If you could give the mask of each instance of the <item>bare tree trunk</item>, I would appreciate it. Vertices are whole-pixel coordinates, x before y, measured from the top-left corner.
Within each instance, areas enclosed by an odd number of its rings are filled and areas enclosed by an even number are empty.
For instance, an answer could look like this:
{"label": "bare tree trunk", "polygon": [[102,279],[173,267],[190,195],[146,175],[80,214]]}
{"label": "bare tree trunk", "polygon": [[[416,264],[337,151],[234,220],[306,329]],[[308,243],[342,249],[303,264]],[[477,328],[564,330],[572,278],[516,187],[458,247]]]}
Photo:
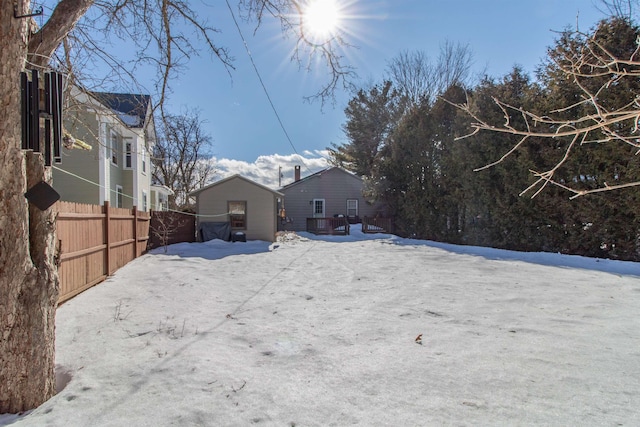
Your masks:
{"label": "bare tree trunk", "polygon": [[4,42],[0,53],[0,104],[4,113],[0,124],[0,329],[0,413],[15,413],[36,407],[51,397],[55,392],[54,365],[54,326],[58,292],[57,271],[53,261],[55,237],[53,215],[52,211],[38,212],[28,206],[24,194],[28,187],[46,178],[41,155],[32,153],[27,156],[21,151],[20,74],[25,62],[30,19],[14,18],[14,4],[18,15],[28,13],[29,1],[8,2],[3,0],[0,7],[0,39]]}

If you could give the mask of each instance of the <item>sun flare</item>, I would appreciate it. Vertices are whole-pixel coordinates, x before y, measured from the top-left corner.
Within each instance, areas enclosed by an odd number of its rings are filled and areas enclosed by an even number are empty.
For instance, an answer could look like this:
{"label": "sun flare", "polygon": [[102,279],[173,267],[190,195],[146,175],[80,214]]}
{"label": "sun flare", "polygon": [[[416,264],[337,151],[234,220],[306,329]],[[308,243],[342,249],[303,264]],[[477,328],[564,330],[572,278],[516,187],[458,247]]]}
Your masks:
{"label": "sun flare", "polygon": [[306,7],[304,11],[303,18],[304,26],[307,32],[314,37],[323,38],[333,35],[339,26],[340,18],[340,8],[335,0],[311,0]]}

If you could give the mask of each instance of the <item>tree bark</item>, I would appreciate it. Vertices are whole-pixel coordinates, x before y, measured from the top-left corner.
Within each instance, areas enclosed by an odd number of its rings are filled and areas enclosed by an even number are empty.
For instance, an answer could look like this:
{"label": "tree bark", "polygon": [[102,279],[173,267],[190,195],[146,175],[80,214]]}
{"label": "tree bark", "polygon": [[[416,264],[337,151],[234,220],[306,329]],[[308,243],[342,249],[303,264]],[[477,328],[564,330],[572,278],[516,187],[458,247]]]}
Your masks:
{"label": "tree bark", "polygon": [[[29,211],[24,194],[27,188],[25,156],[21,150],[20,75],[26,56],[30,19],[14,18],[14,10],[19,15],[28,12],[29,2],[22,1],[14,8],[14,2],[2,2],[0,9],[0,38],[3,42],[3,47],[0,51],[0,104],[3,110],[3,118],[0,122],[0,228],[2,235],[0,242],[0,323],[2,335],[0,342],[0,413],[22,411],[39,405],[54,393],[53,356],[53,336],[55,303],[51,308],[50,297],[52,284],[55,292],[55,272],[40,272],[32,260],[29,239]],[[46,259],[46,254],[37,254],[38,259]],[[42,281],[44,275],[48,280]]]}
{"label": "tree bark", "polygon": [[46,66],[49,62],[49,58],[62,42],[69,32],[94,2],[94,0],[60,0],[54,10],[51,16],[38,32],[30,39],[28,46],[29,63],[41,67]]}
{"label": "tree bark", "polygon": [[[28,18],[17,18],[13,15],[29,14],[30,0],[2,1],[0,7],[0,40],[4,41],[0,53],[0,105],[4,114],[0,123],[0,342],[0,413],[18,413],[38,406],[55,394],[55,315],[58,297],[58,280],[55,259],[55,218],[52,208],[42,212],[33,206],[29,206],[24,196],[27,189],[39,182],[51,180],[51,170],[45,167],[41,153],[24,153],[21,148],[21,123],[20,72],[24,69],[28,51],[28,43],[33,21]],[[38,54],[48,58],[55,48],[53,43],[47,43],[51,51],[40,50]],[[71,25],[68,21],[65,34],[74,26],[77,19]]]}

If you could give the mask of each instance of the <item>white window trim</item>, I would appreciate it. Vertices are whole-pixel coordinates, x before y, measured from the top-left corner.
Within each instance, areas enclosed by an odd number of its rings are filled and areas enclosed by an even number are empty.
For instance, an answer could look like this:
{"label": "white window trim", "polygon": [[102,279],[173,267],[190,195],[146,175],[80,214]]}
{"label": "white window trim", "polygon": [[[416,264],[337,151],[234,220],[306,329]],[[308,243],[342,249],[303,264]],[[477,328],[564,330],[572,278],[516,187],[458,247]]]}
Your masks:
{"label": "white window trim", "polygon": [[148,210],[148,196],[147,191],[143,190],[142,191],[142,211],[145,212]]}
{"label": "white window trim", "polygon": [[346,212],[348,217],[349,215],[349,209],[350,211],[349,204],[351,202],[355,202],[355,215],[353,216],[358,216],[359,214],[359,203],[358,199],[347,199],[346,204]]}
{"label": "white window trim", "polygon": [[99,192],[100,200],[100,204],[110,200],[110,186],[108,185],[109,179],[109,167],[110,161],[108,158],[110,154],[110,142],[108,139],[108,127],[106,123],[101,123],[99,129],[99,139],[101,142],[99,149],[99,178],[100,188]]}
{"label": "white window trim", "polygon": [[114,131],[110,129],[109,138],[109,155],[111,164],[118,167],[118,159],[119,153],[118,146],[114,147],[114,138],[115,136],[116,145],[119,145],[120,141],[119,135]]}
{"label": "white window trim", "polygon": [[[133,142],[126,140],[123,143],[123,169],[125,169],[129,170],[133,169],[135,156],[133,148]],[[130,159],[130,165],[127,165],[127,157],[131,158]],[[128,145],[128,150],[127,148]]]}
{"label": "white window trim", "polygon": [[243,226],[241,227],[234,227],[232,222],[231,226],[231,230],[247,230],[247,220],[248,202],[245,200],[228,200],[227,203],[229,214],[229,218],[231,221],[231,216],[234,215],[231,211],[231,204],[236,203],[240,203],[244,204],[244,213],[242,214],[235,214],[238,215],[242,215],[243,217]]}
{"label": "white window trim", "polygon": [[[115,185],[116,189],[115,194],[116,192],[116,197],[115,204],[117,208],[122,208],[124,197],[123,187],[120,185]],[[122,199],[122,203],[120,203],[120,199]],[[122,197],[117,197],[120,195],[122,195]]]}
{"label": "white window trim", "polygon": [[[326,203],[325,199],[313,199],[312,208],[312,213],[314,218],[324,218],[326,215]],[[322,213],[316,213],[316,202],[321,202],[322,204]]]}
{"label": "white window trim", "polygon": [[144,175],[148,174],[147,173],[147,152],[146,147],[143,146],[140,153],[141,155],[141,173]]}

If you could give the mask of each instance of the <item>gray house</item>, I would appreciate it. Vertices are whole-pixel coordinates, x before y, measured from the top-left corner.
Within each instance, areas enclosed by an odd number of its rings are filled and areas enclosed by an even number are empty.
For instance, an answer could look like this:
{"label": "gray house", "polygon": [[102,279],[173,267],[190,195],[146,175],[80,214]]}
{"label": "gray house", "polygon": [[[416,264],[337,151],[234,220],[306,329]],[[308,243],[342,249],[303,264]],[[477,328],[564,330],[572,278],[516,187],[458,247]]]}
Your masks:
{"label": "gray house", "polygon": [[339,167],[332,167],[318,172],[303,178],[300,177],[300,166],[295,166],[295,181],[281,188],[279,191],[284,194],[286,221],[280,221],[279,230],[307,231],[307,218],[333,218],[339,216],[347,217],[350,223],[359,223],[364,216],[372,217],[379,214],[379,207],[366,201],[363,195],[364,184],[361,178]]}

